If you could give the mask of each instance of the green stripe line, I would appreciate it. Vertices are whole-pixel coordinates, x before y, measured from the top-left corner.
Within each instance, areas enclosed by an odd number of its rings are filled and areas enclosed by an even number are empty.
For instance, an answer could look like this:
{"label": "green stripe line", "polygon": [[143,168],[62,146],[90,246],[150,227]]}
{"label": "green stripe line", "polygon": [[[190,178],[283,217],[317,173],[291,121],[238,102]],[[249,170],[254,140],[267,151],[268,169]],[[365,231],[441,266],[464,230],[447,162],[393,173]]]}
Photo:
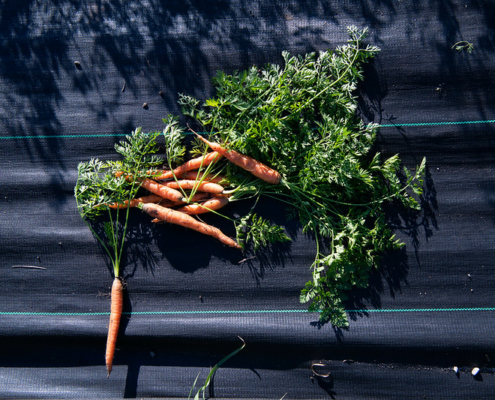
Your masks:
{"label": "green stripe line", "polygon": [[436,122],[414,123],[403,123],[387,124],[379,125],[380,128],[397,127],[403,127],[426,126],[431,126],[454,125],[474,124],[487,123],[495,123],[495,120],[477,120],[475,121],[458,121]]}
{"label": "green stripe line", "polygon": [[[131,312],[122,312],[126,315],[179,315],[212,314],[242,314],[283,313],[308,313],[308,310],[215,310],[210,311],[153,311]],[[61,313],[53,312],[0,312],[0,315],[10,315],[33,316],[93,316],[110,315],[110,312],[87,312],[71,313],[59,312]]]}
{"label": "green stripe line", "polygon": [[68,138],[84,138],[107,137],[124,137],[129,134],[82,134],[80,135],[38,135],[16,136],[12,136],[0,137],[0,139],[47,139]]}
{"label": "green stripe line", "polygon": [[[128,134],[82,134],[80,135],[39,135],[17,136],[10,136],[0,137],[0,140],[31,139],[55,139],[78,138],[117,137],[124,137]],[[402,127],[411,127],[432,126],[455,125],[478,124],[484,124],[495,123],[495,120],[475,120],[473,121],[457,121],[435,122],[413,123],[398,123],[378,125],[380,129],[381,128]],[[202,134],[205,132],[198,132]]]}
{"label": "green stripe line", "polygon": [[406,312],[451,312],[474,311],[495,311],[495,307],[475,307],[471,308],[429,308],[431,309],[426,308],[408,309],[381,309],[359,310],[346,310],[346,312],[353,313],[383,313]]}
{"label": "green stripe line", "polygon": [[[199,315],[226,314],[280,314],[303,313],[310,313],[308,310],[290,309],[288,310],[224,310],[202,311],[153,311],[131,312],[124,312],[125,315]],[[452,312],[495,311],[495,307],[474,307],[472,308],[423,308],[401,309],[371,309],[345,310],[349,313],[393,313],[416,312]],[[13,316],[109,316],[110,312],[25,312],[0,312],[0,315]]]}

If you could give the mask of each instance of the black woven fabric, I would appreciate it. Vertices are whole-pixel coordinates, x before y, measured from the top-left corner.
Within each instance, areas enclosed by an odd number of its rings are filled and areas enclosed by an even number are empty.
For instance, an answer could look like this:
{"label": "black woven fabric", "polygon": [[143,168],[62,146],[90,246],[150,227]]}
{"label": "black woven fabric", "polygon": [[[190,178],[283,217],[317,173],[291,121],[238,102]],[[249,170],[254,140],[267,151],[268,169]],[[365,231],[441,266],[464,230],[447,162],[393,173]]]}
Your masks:
{"label": "black woven fabric", "polygon": [[[3,0],[0,5],[0,190],[0,267],[3,275],[0,293],[0,398],[186,398],[199,372],[198,385],[203,383],[211,367],[240,345],[240,335],[248,346],[218,370],[207,395],[212,398],[345,399],[492,398],[495,391],[494,369],[495,253],[494,225],[495,155],[495,9],[491,1],[278,1],[139,1]],[[135,231],[125,263],[126,292],[125,313],[112,375],[106,380],[104,352],[109,306],[110,269],[101,248],[78,214],[73,196],[77,164],[93,157],[114,158],[113,145],[138,126],[147,131],[161,130],[166,114],[179,114],[178,93],[192,94],[203,100],[213,95],[211,81],[217,70],[230,72],[268,63],[281,63],[283,49],[295,54],[328,49],[346,43],[346,26],[370,27],[370,42],[383,50],[366,72],[366,80],[360,92],[363,118],[381,124],[378,146],[385,155],[400,154],[406,166],[413,166],[426,156],[428,163],[424,208],[418,219],[399,214],[391,222],[406,246],[403,251],[385,257],[383,267],[372,275],[370,289],[352,291],[347,305],[351,319],[350,329],[344,331],[316,323],[318,317],[299,303],[299,291],[308,279],[316,246],[293,225],[285,225],[295,236],[289,250],[242,262],[243,256],[197,234],[166,225],[152,227],[136,212],[130,226]],[[279,222],[284,220],[284,210],[271,201],[263,201],[259,211]],[[474,44],[473,52],[459,52],[451,47],[462,39]],[[212,216],[210,220],[229,231],[230,227]],[[228,211],[235,215],[243,210],[234,206]],[[474,366],[482,369],[477,376],[470,374]],[[15,268],[26,265],[46,268]]]}

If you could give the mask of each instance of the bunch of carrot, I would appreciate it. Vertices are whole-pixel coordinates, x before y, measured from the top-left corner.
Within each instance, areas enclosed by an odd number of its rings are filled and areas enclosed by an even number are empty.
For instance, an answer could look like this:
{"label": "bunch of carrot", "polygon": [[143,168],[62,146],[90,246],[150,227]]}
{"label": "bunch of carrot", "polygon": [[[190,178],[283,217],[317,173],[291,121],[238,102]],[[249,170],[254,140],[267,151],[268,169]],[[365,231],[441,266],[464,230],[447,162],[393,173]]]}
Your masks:
{"label": "bunch of carrot", "polygon": [[[205,168],[223,158],[251,173],[258,178],[271,184],[277,184],[281,182],[281,176],[277,171],[248,156],[239,153],[233,150],[229,150],[217,143],[211,142],[201,136],[197,135],[212,151],[204,155],[190,160],[172,170],[160,171],[154,171],[152,177],[139,179],[137,183],[150,194],[140,197],[122,203],[105,204],[110,208],[118,209],[136,207],[141,209],[152,217],[154,222],[166,222],[188,228],[210,236],[230,247],[237,249],[242,249],[240,245],[217,228],[192,217],[196,215],[217,210],[228,204],[230,199],[222,183],[229,183],[223,176],[207,174],[200,172]],[[108,332],[106,354],[106,366],[109,375],[112,369],[117,337],[123,306],[123,289],[122,282],[119,277],[115,277],[111,292],[111,312]],[[132,180],[130,175],[125,179]]]}

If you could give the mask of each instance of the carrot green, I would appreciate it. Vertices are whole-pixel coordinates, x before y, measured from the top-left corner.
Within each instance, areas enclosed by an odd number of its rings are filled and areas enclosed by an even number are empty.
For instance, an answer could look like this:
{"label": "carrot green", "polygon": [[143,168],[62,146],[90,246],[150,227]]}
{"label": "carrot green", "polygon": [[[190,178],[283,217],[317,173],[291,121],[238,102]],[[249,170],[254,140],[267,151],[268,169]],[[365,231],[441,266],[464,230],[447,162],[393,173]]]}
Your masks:
{"label": "carrot green", "polygon": [[[123,157],[119,161],[104,161],[94,158],[87,162],[81,162],[78,166],[78,178],[74,192],[80,217],[84,220],[111,260],[115,277],[120,277],[121,269],[121,261],[126,237],[129,214],[129,208],[126,209],[122,221],[122,213],[116,212],[109,205],[114,204],[124,204],[135,198],[137,193],[140,188],[139,179],[150,177],[150,173],[144,171],[163,163],[163,159],[155,155],[159,150],[156,140],[160,133],[144,134],[139,128],[131,135],[127,135],[125,140],[115,146],[115,151]],[[103,227],[100,231],[95,225],[96,222],[101,222]],[[107,216],[106,220],[98,219],[103,213]],[[130,175],[134,179],[126,179]]]}
{"label": "carrot green", "polygon": [[[237,186],[231,191],[239,199],[249,196],[270,196],[288,204],[289,217],[298,219],[303,233],[313,236],[316,243],[315,259],[310,267],[309,280],[301,292],[300,301],[309,304],[309,311],[320,311],[320,321],[346,327],[348,322],[343,303],[349,290],[355,287],[367,287],[370,269],[379,267],[380,257],[386,250],[400,248],[403,244],[394,237],[386,222],[384,206],[392,201],[410,209],[419,209],[420,205],[417,199],[422,193],[425,160],[412,172],[405,168],[401,170],[399,155],[383,160],[379,153],[373,152],[378,125],[364,123],[358,114],[357,84],[364,78],[363,67],[380,52],[378,48],[364,43],[368,31],[350,27],[348,43],[335,50],[296,56],[283,52],[284,66],[268,65],[263,68],[253,67],[246,71],[230,73],[218,72],[213,81],[216,92],[214,97],[202,102],[188,95],[180,95],[179,102],[185,115],[193,119],[194,123],[209,133],[209,139],[253,158],[277,170],[282,176],[281,184],[269,185],[231,166],[228,176]],[[269,241],[283,241],[288,238],[265,220],[253,215],[237,220],[238,235],[244,247],[244,239],[250,239],[256,251]]]}

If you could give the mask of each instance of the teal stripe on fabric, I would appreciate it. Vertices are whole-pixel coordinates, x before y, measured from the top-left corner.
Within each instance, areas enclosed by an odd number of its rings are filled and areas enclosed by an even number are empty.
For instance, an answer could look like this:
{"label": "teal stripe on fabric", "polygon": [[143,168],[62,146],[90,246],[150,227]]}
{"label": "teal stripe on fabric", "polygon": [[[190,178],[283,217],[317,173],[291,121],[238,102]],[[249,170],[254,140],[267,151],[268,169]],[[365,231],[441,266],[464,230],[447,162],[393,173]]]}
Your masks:
{"label": "teal stripe on fabric", "polygon": [[380,128],[397,127],[406,127],[427,126],[431,126],[454,125],[474,124],[489,123],[495,123],[495,120],[476,120],[474,121],[456,121],[436,122],[414,123],[403,123],[387,124],[379,125]]}
{"label": "teal stripe on fabric", "polygon": [[[223,310],[201,311],[154,311],[132,312],[124,312],[125,315],[201,315],[224,314],[242,315],[243,314],[280,314],[303,313],[310,313],[309,311],[296,309],[288,310]],[[473,307],[471,308],[423,308],[401,309],[371,309],[345,310],[349,313],[393,313],[416,312],[466,312],[495,311],[495,307]],[[0,315],[9,316],[108,316],[111,312],[77,312],[73,313],[69,312],[0,312]]]}
{"label": "teal stripe on fabric", "polygon": [[427,309],[429,308],[405,309],[381,309],[359,310],[346,310],[347,312],[352,313],[387,313],[410,312],[448,312],[471,311],[495,311],[495,307],[476,307],[472,308],[433,308]]}
{"label": "teal stripe on fabric", "polygon": [[[181,315],[202,314],[206,315],[211,314],[253,314],[272,313],[270,314],[279,313],[308,313],[308,310],[213,310],[211,311],[154,311],[132,312],[123,312],[124,315]],[[0,315],[9,315],[32,316],[93,316],[110,315],[110,312],[81,312],[77,313],[61,312],[0,312]]]}
{"label": "teal stripe on fabric", "polygon": [[[86,135],[39,135],[17,136],[10,136],[0,137],[0,140],[5,139],[3,140],[37,139],[60,139],[81,138],[122,137],[128,136],[125,134],[96,134]],[[410,123],[400,123],[377,125],[381,128],[404,127],[438,126],[447,125],[483,124],[495,123],[495,120],[474,120],[472,121],[456,121],[434,122]],[[201,134],[206,134],[206,132],[198,132]]]}
{"label": "teal stripe on fabric", "polygon": [[94,134],[88,135],[90,134],[82,135],[38,135],[16,136],[12,136],[0,137],[0,139],[8,139],[12,140],[17,139],[55,139],[76,138],[86,138],[109,137],[124,137],[128,134]]}

